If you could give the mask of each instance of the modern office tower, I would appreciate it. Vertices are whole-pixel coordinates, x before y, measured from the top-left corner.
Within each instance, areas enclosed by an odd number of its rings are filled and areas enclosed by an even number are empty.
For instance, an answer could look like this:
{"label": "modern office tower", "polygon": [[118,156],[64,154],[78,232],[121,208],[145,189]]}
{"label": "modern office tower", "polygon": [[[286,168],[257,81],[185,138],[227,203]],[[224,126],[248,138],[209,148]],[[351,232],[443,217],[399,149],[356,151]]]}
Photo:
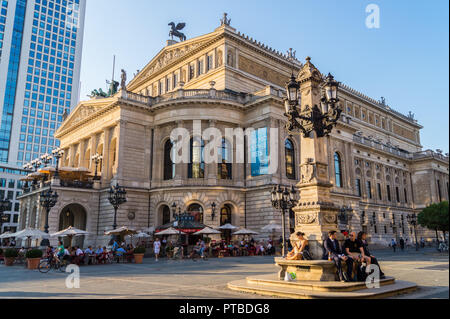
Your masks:
{"label": "modern office tower", "polygon": [[[14,194],[21,190],[17,188],[18,181],[23,175],[20,170],[23,164],[52,151],[52,149],[59,146],[59,142],[54,139],[54,132],[62,122],[65,115],[70,113],[71,108],[77,105],[79,97],[79,84],[86,0],[0,0],[0,114],[1,118],[0,137],[0,179],[11,180],[16,178]],[[6,171],[19,173],[6,176]],[[15,227],[4,225],[0,232],[6,227]]]}

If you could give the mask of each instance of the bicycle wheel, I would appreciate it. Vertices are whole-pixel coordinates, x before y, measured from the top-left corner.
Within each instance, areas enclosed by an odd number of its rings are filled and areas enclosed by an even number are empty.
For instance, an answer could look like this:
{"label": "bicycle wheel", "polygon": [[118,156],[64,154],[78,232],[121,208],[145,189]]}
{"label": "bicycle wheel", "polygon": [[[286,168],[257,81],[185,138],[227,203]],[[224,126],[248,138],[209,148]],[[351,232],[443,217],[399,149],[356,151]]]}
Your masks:
{"label": "bicycle wheel", "polygon": [[44,273],[48,273],[52,267],[51,263],[50,263],[46,260],[42,260],[39,265],[38,268],[39,272]]}
{"label": "bicycle wheel", "polygon": [[67,261],[62,261],[61,263],[60,261],[59,267],[58,267],[60,272],[66,273]]}

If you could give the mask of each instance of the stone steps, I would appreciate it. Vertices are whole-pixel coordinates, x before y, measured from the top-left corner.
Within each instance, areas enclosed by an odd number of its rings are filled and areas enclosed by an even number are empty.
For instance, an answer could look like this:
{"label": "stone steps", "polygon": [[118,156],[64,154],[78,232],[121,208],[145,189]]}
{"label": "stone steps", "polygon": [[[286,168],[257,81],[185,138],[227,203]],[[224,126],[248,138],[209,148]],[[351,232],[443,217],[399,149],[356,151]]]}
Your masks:
{"label": "stone steps", "polygon": [[[367,289],[365,282],[355,282],[345,283],[334,281],[333,282],[327,281],[308,281],[304,280],[298,281],[288,282],[281,280],[279,280],[277,274],[269,274],[256,277],[249,277],[246,279],[248,283],[252,284],[256,284],[262,286],[294,288],[311,291],[334,292],[346,292]],[[380,281],[380,286],[393,285],[397,281],[392,277],[388,277]]]}
{"label": "stone steps", "polygon": [[286,282],[279,280],[273,275],[266,275],[268,276],[253,277],[228,283],[228,288],[232,290],[247,293],[291,299],[368,299],[385,298],[393,296],[412,292],[417,289],[417,285],[413,283],[402,281],[397,281],[393,278],[387,278],[381,282],[380,288],[368,289],[364,283],[352,283],[330,282],[302,282]]}

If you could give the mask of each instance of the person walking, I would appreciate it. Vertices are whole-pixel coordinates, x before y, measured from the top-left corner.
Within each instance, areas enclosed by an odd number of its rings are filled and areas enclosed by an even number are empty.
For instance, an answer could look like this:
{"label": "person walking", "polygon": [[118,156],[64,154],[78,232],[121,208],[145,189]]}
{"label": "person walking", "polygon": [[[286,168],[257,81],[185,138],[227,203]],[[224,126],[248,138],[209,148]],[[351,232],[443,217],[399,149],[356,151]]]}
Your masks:
{"label": "person walking", "polygon": [[160,238],[156,238],[156,239],[153,244],[154,252],[156,260],[156,262],[160,261],[158,260],[160,252],[161,247],[161,243],[159,239]]}
{"label": "person walking", "polygon": [[396,250],[397,244],[394,238],[392,238],[391,242],[391,246],[395,254]]}
{"label": "person walking", "polygon": [[400,241],[400,247],[402,252],[404,251],[405,247],[405,241],[401,236]]}

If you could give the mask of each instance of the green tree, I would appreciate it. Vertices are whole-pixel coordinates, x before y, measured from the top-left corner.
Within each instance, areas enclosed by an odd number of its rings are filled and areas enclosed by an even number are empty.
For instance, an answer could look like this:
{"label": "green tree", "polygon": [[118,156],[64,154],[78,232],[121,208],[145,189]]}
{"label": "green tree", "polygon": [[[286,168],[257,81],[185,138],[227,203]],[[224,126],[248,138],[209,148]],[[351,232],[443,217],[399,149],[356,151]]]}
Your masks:
{"label": "green tree", "polygon": [[444,238],[447,231],[449,231],[449,201],[444,201],[440,203],[433,204],[425,208],[418,216],[418,223],[423,227],[430,229],[435,230],[436,234],[436,238],[438,239],[438,231],[442,231],[444,234]]}

